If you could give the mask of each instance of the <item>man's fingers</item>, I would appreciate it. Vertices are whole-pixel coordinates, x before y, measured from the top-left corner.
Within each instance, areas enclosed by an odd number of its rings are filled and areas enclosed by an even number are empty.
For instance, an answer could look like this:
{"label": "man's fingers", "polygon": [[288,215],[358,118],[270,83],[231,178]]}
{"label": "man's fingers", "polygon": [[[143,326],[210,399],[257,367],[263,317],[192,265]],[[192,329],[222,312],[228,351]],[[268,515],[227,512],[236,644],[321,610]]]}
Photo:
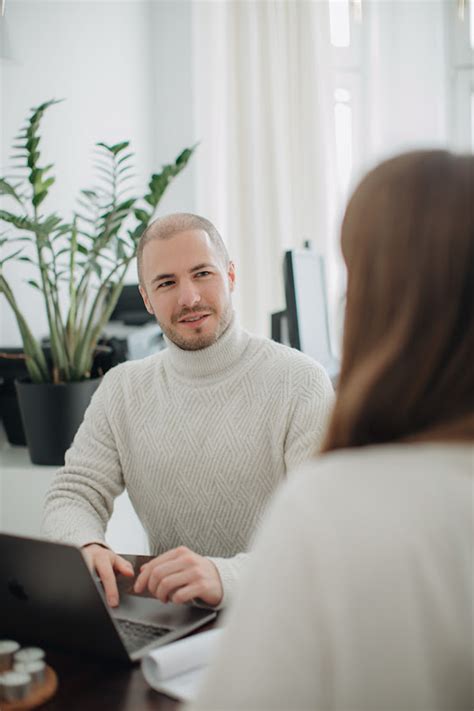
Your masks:
{"label": "man's fingers", "polygon": [[149,563],[150,565],[140,573],[134,587],[134,592],[141,592],[147,588],[151,591],[151,586],[155,590],[163,579],[170,575],[188,569],[189,565],[183,556],[170,559],[166,562],[158,564],[157,562],[162,560],[162,556],[160,556]]}
{"label": "man's fingers", "polygon": [[144,564],[141,566],[140,571],[156,565],[160,565],[180,557],[184,555],[192,555],[192,552],[187,547],[183,546],[179,546],[179,547],[169,550]]}
{"label": "man's fingers", "polygon": [[100,559],[96,558],[95,565],[96,570],[102,582],[108,604],[113,607],[118,606],[119,598],[115,575],[111,561],[109,556],[101,556]]}
{"label": "man's fingers", "polygon": [[120,556],[116,554],[113,562],[113,566],[116,571],[124,575],[129,577],[134,575],[134,569],[131,563]]}
{"label": "man's fingers", "polygon": [[203,594],[203,587],[202,583],[193,583],[188,585],[181,587],[171,594],[170,598],[170,602],[177,604],[181,604],[190,602],[197,598],[202,598]]}
{"label": "man's fingers", "polygon": [[148,586],[153,585],[155,588],[162,580],[171,575],[188,569],[190,566],[185,564],[179,558],[160,565],[157,565],[150,569],[148,579]]}
{"label": "man's fingers", "polygon": [[151,573],[151,569],[146,569],[141,572],[135,581],[133,589],[135,593],[142,593],[148,585],[148,580]]}
{"label": "man's fingers", "polygon": [[206,558],[195,553],[184,547],[179,547],[157,557],[141,567],[141,571],[134,585],[135,593],[142,593],[147,587],[151,594],[164,602],[171,601],[179,603],[188,602],[195,597],[199,597],[206,603],[214,606],[220,604],[223,594],[222,583],[216,566]]}
{"label": "man's fingers", "polygon": [[171,595],[178,589],[189,584],[193,576],[192,571],[188,570],[166,576],[156,583],[151,576],[148,586],[148,590],[158,599],[165,603],[171,599]]}
{"label": "man's fingers", "polygon": [[156,563],[163,558],[160,556],[157,558],[152,560],[141,572],[137,578],[134,587],[135,592],[140,593],[148,587],[149,588],[151,578],[153,578],[153,585],[156,587],[164,576],[177,572],[185,568],[179,559],[173,559],[166,563],[160,564]]}

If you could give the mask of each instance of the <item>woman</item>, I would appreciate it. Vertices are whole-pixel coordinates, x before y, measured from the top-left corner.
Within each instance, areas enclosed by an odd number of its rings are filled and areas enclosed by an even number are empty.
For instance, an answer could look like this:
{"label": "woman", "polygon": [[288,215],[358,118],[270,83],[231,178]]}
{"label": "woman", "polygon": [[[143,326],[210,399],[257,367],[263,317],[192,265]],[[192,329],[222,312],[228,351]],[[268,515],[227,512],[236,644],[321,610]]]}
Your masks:
{"label": "woman", "polygon": [[472,683],[473,513],[474,371],[474,156],[455,156],[444,151],[422,151],[399,156],[380,165],[362,181],[349,203],[342,227],[342,248],[349,275],[341,373],[336,403],[321,456],[308,463],[279,493],[260,532],[250,567],[227,624],[224,638],[195,709],[233,709],[312,709],[346,711],[451,711],[474,708]]}

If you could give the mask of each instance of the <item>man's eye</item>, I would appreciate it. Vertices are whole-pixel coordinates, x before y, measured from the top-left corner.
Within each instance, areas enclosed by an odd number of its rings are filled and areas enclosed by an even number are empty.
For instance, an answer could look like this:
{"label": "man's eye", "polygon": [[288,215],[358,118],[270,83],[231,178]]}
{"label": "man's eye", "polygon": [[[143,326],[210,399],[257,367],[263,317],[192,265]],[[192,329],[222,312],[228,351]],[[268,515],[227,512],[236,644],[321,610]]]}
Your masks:
{"label": "man's eye", "polygon": [[199,277],[207,276],[211,274],[211,272],[207,271],[201,271],[197,273],[196,276]]}
{"label": "man's eye", "polygon": [[165,288],[173,284],[175,282],[171,281],[166,281],[158,284],[156,288],[158,289]]}

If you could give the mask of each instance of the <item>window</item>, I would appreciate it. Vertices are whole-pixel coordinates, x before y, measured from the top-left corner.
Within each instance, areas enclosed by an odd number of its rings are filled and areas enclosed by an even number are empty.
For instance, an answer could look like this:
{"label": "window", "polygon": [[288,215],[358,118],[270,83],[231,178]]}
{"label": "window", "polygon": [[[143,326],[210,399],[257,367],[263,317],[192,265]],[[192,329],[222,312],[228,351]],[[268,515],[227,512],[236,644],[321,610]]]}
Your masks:
{"label": "window", "polygon": [[334,114],[335,130],[336,158],[338,181],[342,194],[346,197],[352,173],[353,151],[353,122],[351,96],[351,92],[344,88],[336,88],[334,92]]}
{"label": "window", "polygon": [[333,108],[334,130],[339,202],[341,210],[346,201],[349,188],[353,181],[354,173],[360,169],[362,158],[363,135],[360,130],[363,123],[362,80],[362,34],[363,30],[362,13],[362,0],[328,0],[329,12],[329,29],[333,75]]}
{"label": "window", "polygon": [[350,44],[350,9],[349,0],[329,0],[330,41],[333,47],[348,47]]}
{"label": "window", "polygon": [[452,0],[446,4],[446,16],[449,35],[449,61],[452,80],[450,84],[450,113],[449,117],[451,138],[455,148],[461,151],[474,151],[474,0],[468,3],[467,0]]}
{"label": "window", "polygon": [[330,245],[326,252],[326,267],[329,315],[331,338],[334,352],[339,354],[343,315],[341,307],[342,295],[345,291],[345,270],[339,250],[339,234],[340,220],[352,186],[361,169],[364,152],[364,135],[362,130],[365,108],[362,98],[363,78],[363,45],[362,38],[364,30],[363,13],[365,8],[362,4],[362,0],[328,0],[328,30],[332,75],[332,102],[330,119],[333,127],[334,145],[333,163],[335,167],[336,195],[329,218],[331,240]]}

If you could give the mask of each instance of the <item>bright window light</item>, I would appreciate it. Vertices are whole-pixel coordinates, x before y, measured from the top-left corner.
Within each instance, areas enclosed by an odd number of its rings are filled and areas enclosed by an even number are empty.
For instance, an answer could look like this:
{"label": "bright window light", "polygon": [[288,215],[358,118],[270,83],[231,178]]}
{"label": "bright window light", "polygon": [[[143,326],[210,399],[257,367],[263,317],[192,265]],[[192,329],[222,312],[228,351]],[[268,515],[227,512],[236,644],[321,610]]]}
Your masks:
{"label": "bright window light", "polygon": [[330,39],[333,46],[338,47],[348,47],[350,44],[350,9],[349,0],[329,0]]}
{"label": "bright window light", "polygon": [[353,143],[352,139],[353,133],[353,121],[352,108],[350,104],[351,95],[349,91],[345,89],[336,89],[334,94],[335,98],[334,111],[335,124],[336,154],[338,179],[342,194],[345,198],[348,190],[352,171],[353,153]]}
{"label": "bright window light", "polygon": [[334,93],[334,97],[336,101],[337,102],[346,103],[350,102],[350,98],[351,98],[350,92],[346,89],[341,88],[337,88]]}
{"label": "bright window light", "polygon": [[474,1],[471,0],[471,1],[468,6],[469,19],[470,31],[470,45],[471,49],[474,49]]}

